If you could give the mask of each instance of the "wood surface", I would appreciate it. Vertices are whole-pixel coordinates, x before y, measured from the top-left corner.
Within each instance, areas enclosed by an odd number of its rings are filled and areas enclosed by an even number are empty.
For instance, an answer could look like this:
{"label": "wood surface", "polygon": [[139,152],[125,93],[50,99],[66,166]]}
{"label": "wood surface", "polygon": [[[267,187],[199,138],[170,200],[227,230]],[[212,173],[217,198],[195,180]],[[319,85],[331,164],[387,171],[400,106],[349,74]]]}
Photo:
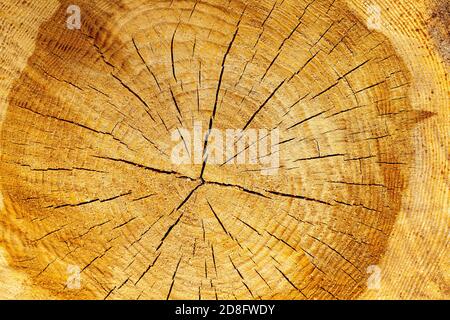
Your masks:
{"label": "wood surface", "polygon": [[[0,298],[7,299],[449,299],[448,147],[450,38],[448,1],[265,0],[167,1],[120,0],[32,1],[2,0],[0,12]],[[266,175],[262,163],[213,163],[208,157],[200,163],[176,164],[171,157],[174,129],[194,130],[195,125],[223,131],[230,129],[280,131],[276,152],[280,160],[274,173]],[[67,29],[68,6],[81,7],[81,29]],[[80,288],[67,285],[72,267],[80,270]],[[203,146],[207,154],[214,142],[207,136]]]}

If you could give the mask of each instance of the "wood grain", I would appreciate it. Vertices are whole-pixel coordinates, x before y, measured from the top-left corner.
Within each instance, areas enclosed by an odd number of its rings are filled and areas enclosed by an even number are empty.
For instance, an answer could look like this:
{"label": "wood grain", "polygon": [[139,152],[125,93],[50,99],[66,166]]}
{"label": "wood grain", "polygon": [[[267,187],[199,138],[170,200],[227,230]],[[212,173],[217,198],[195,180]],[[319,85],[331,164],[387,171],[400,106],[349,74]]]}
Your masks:
{"label": "wood grain", "polygon": [[[448,287],[448,15],[444,2],[388,1],[189,1],[19,1],[9,0],[1,4],[1,132],[0,141],[1,223],[0,296],[5,298],[106,299],[426,299],[448,299]],[[280,130],[277,174],[263,175],[263,164],[212,163],[211,159],[188,165],[175,164],[170,157],[174,144],[170,134],[175,130],[194,131],[195,123],[206,129]],[[67,7],[73,3],[81,8],[82,26],[79,31],[66,28]],[[75,290],[67,286],[69,266],[77,266],[81,272],[81,287]],[[376,27],[370,23],[373,6],[380,9]],[[372,287],[374,266],[380,273],[379,286]],[[208,136],[203,143],[207,152],[214,143]]]}

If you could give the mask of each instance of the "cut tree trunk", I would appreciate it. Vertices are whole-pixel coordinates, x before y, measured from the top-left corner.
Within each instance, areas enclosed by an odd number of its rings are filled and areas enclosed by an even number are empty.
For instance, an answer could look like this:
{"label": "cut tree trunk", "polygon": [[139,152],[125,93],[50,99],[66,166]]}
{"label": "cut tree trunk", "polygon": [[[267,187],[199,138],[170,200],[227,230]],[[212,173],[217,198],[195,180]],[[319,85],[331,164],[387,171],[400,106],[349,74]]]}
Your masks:
{"label": "cut tree trunk", "polygon": [[[25,1],[7,0],[0,3],[1,129],[0,133],[1,239],[1,290],[6,298],[211,299],[340,299],[371,298],[448,298],[448,141],[448,4],[437,2],[403,0],[398,2],[380,1],[303,0],[157,1],[129,0]],[[76,12],[72,5],[80,7],[81,29],[67,27]],[[228,131],[235,130],[236,140],[226,140]]]}

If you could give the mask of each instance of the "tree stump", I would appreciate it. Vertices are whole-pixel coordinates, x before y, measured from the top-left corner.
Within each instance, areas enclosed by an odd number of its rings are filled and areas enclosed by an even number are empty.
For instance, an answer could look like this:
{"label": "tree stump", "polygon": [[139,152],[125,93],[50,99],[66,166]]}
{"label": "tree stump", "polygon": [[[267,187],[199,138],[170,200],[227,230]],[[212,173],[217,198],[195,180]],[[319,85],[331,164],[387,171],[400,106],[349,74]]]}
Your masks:
{"label": "tree stump", "polygon": [[[414,93],[419,77],[406,56],[412,50],[382,24],[387,23],[396,30],[395,17],[404,11],[411,13],[403,20],[408,28],[413,28],[417,10],[430,10],[431,4],[423,2],[423,9],[411,9],[412,0],[390,5],[386,19],[377,20],[357,4],[340,0],[120,1],[20,1],[9,0],[0,5],[6,16],[16,6],[28,16],[1,20],[1,26],[9,42],[1,66],[11,74],[11,83],[3,86],[1,139],[2,245],[9,272],[19,273],[26,290],[31,297],[130,299],[346,299],[373,297],[368,291],[377,289],[378,274],[387,270],[385,286],[395,287],[395,274],[383,260],[399,242],[396,224],[407,211],[420,215],[426,208],[411,203],[433,203],[438,220],[426,215],[411,224],[410,233],[421,223],[433,224],[420,234],[436,244],[432,251],[439,257],[445,255],[448,242],[447,151],[430,148],[429,161],[441,164],[424,176],[414,176],[428,159],[416,153],[420,143],[447,149],[445,123],[448,118],[448,35],[445,31],[448,12],[434,10],[433,23],[444,27],[444,34],[436,28],[425,34],[429,24],[421,24],[413,35],[426,34],[419,41],[436,58],[423,68],[436,73],[418,84],[427,100],[422,106]],[[448,298],[448,273],[438,261],[424,261],[440,286],[418,291],[416,297],[429,295]],[[69,27],[71,9],[74,4],[80,8],[80,28]],[[190,161],[173,161],[177,144]],[[237,138],[225,147],[227,130],[235,130]],[[434,187],[433,195],[419,185],[422,179]],[[20,70],[14,56],[27,61]],[[402,286],[413,293],[415,286]],[[379,9],[389,6],[380,0]],[[421,192],[410,195],[415,186]],[[32,28],[34,36],[25,33]]]}

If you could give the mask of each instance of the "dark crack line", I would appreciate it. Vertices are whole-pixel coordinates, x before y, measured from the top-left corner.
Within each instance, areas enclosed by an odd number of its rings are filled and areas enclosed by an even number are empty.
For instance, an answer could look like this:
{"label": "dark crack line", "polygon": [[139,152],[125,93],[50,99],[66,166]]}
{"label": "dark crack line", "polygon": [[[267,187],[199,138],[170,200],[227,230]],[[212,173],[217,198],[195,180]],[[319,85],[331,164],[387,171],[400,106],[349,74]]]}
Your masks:
{"label": "dark crack line", "polygon": [[179,267],[182,260],[182,256],[181,256],[177,264],[174,272],[172,278],[172,282],[170,286],[168,294],[166,300],[169,300],[175,281],[175,278]]}
{"label": "dark crack line", "polygon": [[239,27],[243,13],[245,12],[245,8],[236,26],[236,29],[224,55],[222,62],[220,75],[219,76],[217,89],[216,91],[214,104],[212,112],[209,123],[209,129],[207,134],[205,138],[203,150],[203,162],[201,171],[200,175],[200,179],[203,179],[204,172],[208,159],[207,155],[208,151],[209,133],[212,129],[217,110],[219,94],[220,94],[221,87],[224,74],[226,61],[229,54],[239,31]]}
{"label": "dark crack line", "polygon": [[[157,252],[161,247],[163,245],[164,241],[169,235],[175,226],[179,223],[185,212],[182,212],[177,219],[173,224],[169,226],[161,240],[160,243],[156,249]],[[198,185],[193,189],[191,191],[183,200],[177,207],[177,208],[172,211],[172,213],[180,210],[187,202],[192,196],[198,188],[199,188],[203,185],[202,183]]]}
{"label": "dark crack line", "polygon": [[208,200],[206,200],[213,214],[220,225],[225,233],[227,235],[231,237],[230,233],[227,230],[222,222],[213,208]]}
{"label": "dark crack line", "polygon": [[256,191],[248,189],[239,185],[212,181],[206,181],[203,183],[207,184],[220,186],[225,187],[235,188],[239,190],[249,194],[258,196],[263,197],[267,199],[272,199],[269,197],[268,196]]}
{"label": "dark crack line", "polygon": [[83,268],[80,272],[81,273],[94,263],[96,261],[99,259],[100,259],[106,255],[108,251],[112,248],[112,246],[107,249],[100,255],[96,257],[92,260],[84,267]]}
{"label": "dark crack line", "polygon": [[17,104],[16,107],[23,109],[38,115],[44,117],[56,120],[76,126],[87,130],[97,134],[107,135],[114,139],[113,140],[117,141],[128,149],[132,151],[133,150],[129,149],[128,145],[116,137],[110,132],[107,132],[94,129],[86,125],[76,122],[75,121],[57,117],[52,115],[44,114],[28,108],[21,106]]}
{"label": "dark crack line", "polygon": [[341,154],[337,153],[339,154],[331,154],[318,156],[314,157],[300,158],[293,161],[293,162],[304,161],[313,160],[329,158],[336,157],[342,157],[347,155],[345,154]]}
{"label": "dark crack line", "polygon": [[122,80],[117,76],[112,73],[111,72],[112,77],[116,79],[126,90],[134,96],[141,102],[144,107],[144,109],[148,115],[152,120],[152,121],[156,123],[155,119],[154,118],[151,114],[150,112],[151,108],[150,107],[144,99],[136,92],[130,87]]}
{"label": "dark crack line", "polygon": [[343,259],[351,265],[357,270],[360,272],[362,271],[352,262],[348,259],[341,253],[327,243],[316,237],[312,236],[308,234],[308,236],[317,241],[321,243],[337,254]]}
{"label": "dark crack line", "polygon": [[176,74],[176,71],[174,57],[174,42],[177,30],[178,30],[179,23],[178,23],[175,29],[171,39],[171,55],[172,73],[174,78],[176,82],[178,82]]}
{"label": "dark crack line", "polygon": [[244,130],[248,129],[247,128],[257,115],[265,106],[273,97],[276,93],[282,86],[286,81],[286,79],[282,81],[261,105],[253,114],[244,126],[243,129]]}
{"label": "dark crack line", "polygon": [[147,166],[131,161],[123,159],[109,157],[97,156],[93,155],[92,157],[100,159],[107,160],[115,162],[124,163],[130,165],[147,170],[157,173],[168,175],[173,175],[177,177],[178,178],[185,179],[193,181],[196,181],[196,179],[183,175],[181,173],[174,171],[165,170]]}
{"label": "dark crack line", "polygon": [[135,283],[135,287],[145,275],[145,274],[149,272],[150,270],[156,263],[161,254],[161,252],[160,251],[153,261],[141,275]]}
{"label": "dark crack line", "polygon": [[276,239],[280,242],[281,242],[290,248],[294,251],[297,252],[297,249],[291,245],[283,239],[280,238],[266,230],[266,234],[267,233],[271,236]]}
{"label": "dark crack line", "polygon": [[136,42],[135,41],[133,37],[132,41],[137,53],[141,60],[144,64],[146,67],[146,68],[153,78],[158,87],[161,92],[162,90],[160,86],[159,82],[147,63],[143,57],[140,51],[137,46]]}
{"label": "dark crack line", "polygon": [[279,268],[275,266],[276,269],[280,272],[284,279],[304,297],[307,299],[307,296],[294,284],[286,274],[282,272]]}
{"label": "dark crack line", "polygon": [[238,217],[235,217],[235,218],[249,228],[255,232],[260,236],[262,236],[262,234],[256,229],[249,224]]}
{"label": "dark crack line", "polygon": [[264,190],[267,192],[278,196],[287,197],[291,198],[298,199],[315,202],[328,205],[331,206],[333,206],[334,205],[330,203],[322,200],[312,198],[299,195],[283,193],[281,192],[268,190]]}
{"label": "dark crack line", "polygon": [[136,219],[138,217],[132,217],[132,218],[112,228],[112,230],[118,229],[126,225]]}
{"label": "dark crack line", "polygon": [[322,111],[314,115],[300,121],[292,125],[285,130],[289,130],[294,128],[298,126],[303,123],[304,123],[321,115],[327,111],[328,111],[327,109],[326,111]]}
{"label": "dark crack line", "polygon": [[179,107],[179,105],[172,90],[172,88],[169,88],[173,102],[176,109],[181,118],[183,117],[181,111]]}
{"label": "dark crack line", "polygon": [[45,238],[51,235],[60,231],[66,226],[68,225],[63,225],[63,226],[47,233],[45,235],[40,237],[40,238],[33,240],[33,242],[37,242],[40,241]]}

